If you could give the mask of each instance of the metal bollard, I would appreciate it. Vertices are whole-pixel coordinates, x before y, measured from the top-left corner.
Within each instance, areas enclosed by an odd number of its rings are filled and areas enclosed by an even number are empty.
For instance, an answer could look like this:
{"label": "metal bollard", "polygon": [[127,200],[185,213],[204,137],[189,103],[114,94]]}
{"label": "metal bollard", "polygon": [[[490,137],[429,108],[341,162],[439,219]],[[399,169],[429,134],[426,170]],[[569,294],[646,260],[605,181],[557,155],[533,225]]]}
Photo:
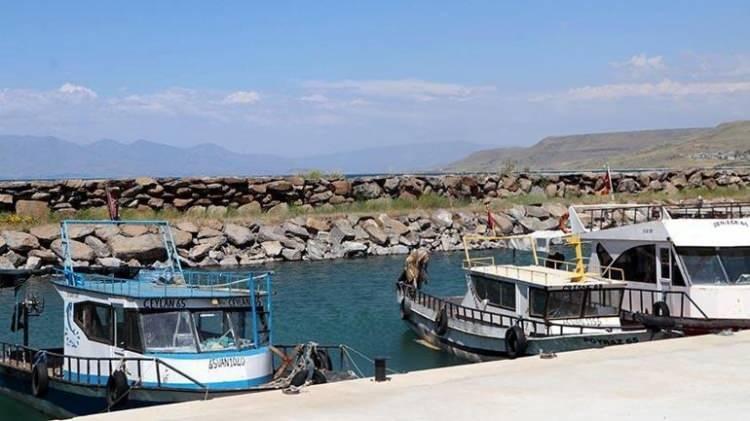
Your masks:
{"label": "metal bollard", "polygon": [[386,373],[386,364],[387,358],[383,357],[374,357],[374,364],[375,376],[374,380],[377,382],[382,382],[388,380]]}

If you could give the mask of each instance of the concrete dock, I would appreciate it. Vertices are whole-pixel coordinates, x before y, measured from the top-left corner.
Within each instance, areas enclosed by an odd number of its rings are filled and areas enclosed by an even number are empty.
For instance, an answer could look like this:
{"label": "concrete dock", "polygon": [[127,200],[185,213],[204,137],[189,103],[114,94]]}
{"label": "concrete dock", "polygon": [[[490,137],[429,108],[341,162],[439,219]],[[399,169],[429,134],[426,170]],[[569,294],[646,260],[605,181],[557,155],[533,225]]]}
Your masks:
{"label": "concrete dock", "polygon": [[750,331],[725,336],[709,335],[566,353],[550,360],[534,357],[413,372],[394,376],[389,382],[377,383],[367,379],[308,387],[297,395],[285,395],[278,391],[170,405],[77,418],[85,421],[154,420],[211,420],[215,421],[280,420],[485,420],[640,420],[740,420],[750,418]]}

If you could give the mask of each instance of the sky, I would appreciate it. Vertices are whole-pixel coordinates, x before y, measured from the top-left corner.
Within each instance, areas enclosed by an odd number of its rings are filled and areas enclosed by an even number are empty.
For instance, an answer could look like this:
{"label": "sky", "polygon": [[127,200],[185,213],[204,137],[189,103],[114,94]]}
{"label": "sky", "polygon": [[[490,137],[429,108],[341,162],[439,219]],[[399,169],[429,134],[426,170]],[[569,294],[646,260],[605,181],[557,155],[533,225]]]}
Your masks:
{"label": "sky", "polygon": [[748,1],[541,1],[521,2],[479,1],[222,1],[0,1],[0,134],[49,135],[84,143],[106,138],[129,142],[141,139],[182,146],[211,142],[239,152],[300,156],[397,144],[459,141],[494,146],[525,146],[551,135],[640,129],[709,126],[750,117],[750,8]]}

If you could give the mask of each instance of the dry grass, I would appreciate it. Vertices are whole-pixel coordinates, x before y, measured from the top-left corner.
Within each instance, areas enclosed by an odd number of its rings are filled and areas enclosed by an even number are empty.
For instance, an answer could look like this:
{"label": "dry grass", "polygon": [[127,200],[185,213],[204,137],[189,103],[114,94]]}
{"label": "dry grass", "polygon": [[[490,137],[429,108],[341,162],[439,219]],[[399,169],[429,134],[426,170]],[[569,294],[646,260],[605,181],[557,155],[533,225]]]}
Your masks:
{"label": "dry grass", "polygon": [[[122,219],[131,220],[168,220],[174,222],[189,221],[197,223],[210,219],[220,219],[227,221],[240,221],[257,220],[271,223],[275,223],[298,216],[310,216],[333,217],[339,215],[361,215],[383,213],[394,215],[401,215],[417,210],[426,210],[445,209],[483,212],[485,208],[482,201],[454,200],[433,194],[426,194],[417,199],[381,199],[366,201],[358,201],[348,204],[315,208],[308,211],[300,207],[291,206],[288,212],[277,214],[262,213],[241,215],[234,209],[229,209],[225,217],[216,218],[205,215],[196,216],[173,210],[156,211],[148,210],[122,209],[121,214]],[[732,189],[723,187],[712,190],[703,188],[682,190],[675,195],[668,195],[662,192],[653,192],[633,194],[615,194],[615,201],[619,203],[654,203],[692,199],[700,197],[709,201],[723,200],[750,201],[750,189]],[[63,219],[108,219],[107,211],[103,207],[78,211],[72,215],[62,216],[51,212],[47,217],[35,219],[18,217],[9,213],[0,213],[0,229],[27,229],[33,226],[51,223],[58,223]],[[497,212],[518,205],[536,205],[546,203],[559,203],[564,205],[610,203],[610,197],[588,195],[575,198],[548,198],[536,195],[521,195],[502,199],[493,199],[490,207]]]}

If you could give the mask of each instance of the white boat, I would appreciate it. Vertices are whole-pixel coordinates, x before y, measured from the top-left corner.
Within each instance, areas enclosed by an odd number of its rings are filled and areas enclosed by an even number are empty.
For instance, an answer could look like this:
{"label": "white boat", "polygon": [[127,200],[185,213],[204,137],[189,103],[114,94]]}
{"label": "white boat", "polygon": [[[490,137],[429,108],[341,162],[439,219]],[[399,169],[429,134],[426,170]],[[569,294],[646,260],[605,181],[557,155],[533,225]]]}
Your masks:
{"label": "white boat", "polygon": [[[581,245],[577,237],[563,237],[563,232],[541,232],[529,236],[501,237],[468,236],[463,239],[466,251],[465,269],[466,293],[460,297],[438,297],[425,292],[422,287],[422,274],[426,261],[426,254],[414,253],[407,260],[407,267],[397,285],[398,296],[402,318],[417,335],[428,343],[459,356],[473,361],[584,349],[654,340],[669,336],[660,330],[624,329],[620,322],[620,310],[625,283],[600,274],[585,273]],[[489,242],[529,250],[532,256],[530,264],[509,263],[498,265],[493,257],[472,258],[468,251],[470,242]],[[537,253],[549,254],[566,245],[574,247],[576,257],[571,261],[541,257]]]}
{"label": "white boat", "polygon": [[683,330],[688,334],[750,327],[750,203],[699,203],[687,205],[606,205],[572,206],[568,209],[571,230],[591,244],[591,254],[588,264],[590,272],[620,275],[627,285],[623,302],[623,322],[637,322]]}

